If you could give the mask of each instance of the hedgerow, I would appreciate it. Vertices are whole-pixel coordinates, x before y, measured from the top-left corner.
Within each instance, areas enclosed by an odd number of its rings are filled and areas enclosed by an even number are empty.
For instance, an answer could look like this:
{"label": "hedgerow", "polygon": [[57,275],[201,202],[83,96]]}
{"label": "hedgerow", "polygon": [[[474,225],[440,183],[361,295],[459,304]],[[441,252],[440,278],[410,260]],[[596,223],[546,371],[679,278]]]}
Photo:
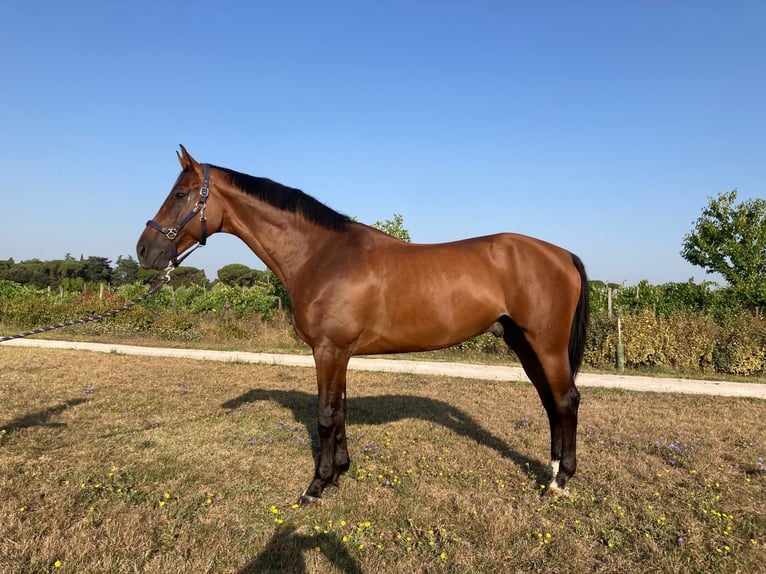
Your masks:
{"label": "hedgerow", "polygon": [[[628,288],[617,288],[595,281],[591,285],[591,320],[584,360],[586,366],[599,369],[614,369],[618,338],[617,322],[619,318],[626,367],[630,369],[653,369],[692,374],[717,373],[751,377],[766,375],[766,317],[757,310],[739,308],[727,299],[725,290],[711,290],[709,286],[690,283],[653,286],[644,283]],[[78,327],[79,332],[92,336],[135,337],[153,337],[164,340],[219,342],[234,341],[272,348],[296,348],[303,345],[292,332],[277,286],[259,283],[251,287],[229,286],[219,282],[210,287],[191,284],[179,287],[169,285],[128,311],[103,321]],[[139,282],[122,286],[114,290],[74,291],[40,289],[0,280],[0,325],[5,332],[33,328],[86,315],[98,314],[119,306],[145,292],[146,286]],[[485,334],[458,345],[452,352],[467,356],[503,356],[507,351],[501,339]]]}

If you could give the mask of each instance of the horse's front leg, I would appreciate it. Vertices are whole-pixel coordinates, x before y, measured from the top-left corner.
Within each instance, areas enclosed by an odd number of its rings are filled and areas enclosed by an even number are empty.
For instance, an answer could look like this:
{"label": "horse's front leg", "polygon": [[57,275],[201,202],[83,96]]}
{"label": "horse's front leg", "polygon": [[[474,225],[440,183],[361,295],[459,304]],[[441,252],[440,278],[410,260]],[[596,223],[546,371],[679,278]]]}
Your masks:
{"label": "horse's front leg", "polygon": [[318,386],[318,431],[320,442],[320,449],[313,480],[300,497],[300,501],[302,505],[319,503],[324,489],[330,485],[337,485],[340,475],[348,469],[350,464],[345,435],[346,396],[346,373],[350,355],[334,347],[315,347],[314,352]]}

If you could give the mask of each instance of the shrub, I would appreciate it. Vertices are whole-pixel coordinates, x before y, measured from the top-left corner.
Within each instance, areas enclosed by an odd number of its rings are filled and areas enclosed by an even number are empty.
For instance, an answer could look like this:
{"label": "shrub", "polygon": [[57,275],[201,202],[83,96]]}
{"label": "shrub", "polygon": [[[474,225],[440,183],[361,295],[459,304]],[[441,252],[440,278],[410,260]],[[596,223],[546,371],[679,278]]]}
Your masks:
{"label": "shrub", "polygon": [[153,332],[162,339],[169,340],[192,341],[202,339],[201,335],[196,329],[196,322],[192,320],[188,314],[182,313],[177,314],[164,315],[157,320],[153,325]]}
{"label": "shrub", "polygon": [[597,368],[604,369],[613,368],[615,364],[615,357],[617,346],[617,328],[615,319],[610,319],[605,311],[592,316],[587,334],[587,338],[584,356],[583,358],[584,364]]}
{"label": "shrub", "polygon": [[[766,321],[763,317],[744,311],[722,320],[711,314],[687,311],[664,315],[646,309],[623,314],[621,319],[626,368],[653,368],[690,373],[704,373],[715,372],[748,376],[760,375],[766,372]],[[617,343],[617,320],[608,318],[604,312],[592,316],[585,356],[586,364],[599,368],[609,368],[613,366]]]}
{"label": "shrub", "polygon": [[455,347],[457,349],[470,355],[480,355],[485,354],[495,355],[507,352],[507,347],[504,342],[502,337],[497,337],[489,333],[484,333],[463,342]]}
{"label": "shrub", "polygon": [[732,374],[744,376],[766,375],[766,317],[745,312],[740,312],[737,316],[730,318],[721,326],[713,353],[713,361],[716,371],[727,374]]}

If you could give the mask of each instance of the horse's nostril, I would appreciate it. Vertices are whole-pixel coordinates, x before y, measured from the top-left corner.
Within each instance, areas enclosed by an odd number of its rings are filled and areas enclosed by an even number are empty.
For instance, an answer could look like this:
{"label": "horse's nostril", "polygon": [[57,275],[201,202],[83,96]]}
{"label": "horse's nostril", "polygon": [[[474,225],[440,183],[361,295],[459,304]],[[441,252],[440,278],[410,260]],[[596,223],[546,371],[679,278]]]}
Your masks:
{"label": "horse's nostril", "polygon": [[140,243],[137,247],[137,254],[139,258],[139,260],[143,260],[146,254],[147,250],[145,245],[141,244]]}

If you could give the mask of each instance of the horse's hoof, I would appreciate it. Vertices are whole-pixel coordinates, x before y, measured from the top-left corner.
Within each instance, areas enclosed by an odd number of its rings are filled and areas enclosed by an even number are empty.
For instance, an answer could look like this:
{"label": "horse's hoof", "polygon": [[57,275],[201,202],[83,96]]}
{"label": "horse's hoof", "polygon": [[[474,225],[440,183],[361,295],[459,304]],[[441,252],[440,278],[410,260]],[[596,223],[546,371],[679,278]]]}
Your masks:
{"label": "horse's hoof", "polygon": [[565,488],[560,488],[557,483],[554,479],[548,486],[547,490],[548,494],[554,496],[569,497],[570,495],[569,491]]}
{"label": "horse's hoof", "polygon": [[305,490],[299,498],[298,503],[301,507],[315,507],[320,505],[324,502],[320,497],[316,497],[308,495]]}

